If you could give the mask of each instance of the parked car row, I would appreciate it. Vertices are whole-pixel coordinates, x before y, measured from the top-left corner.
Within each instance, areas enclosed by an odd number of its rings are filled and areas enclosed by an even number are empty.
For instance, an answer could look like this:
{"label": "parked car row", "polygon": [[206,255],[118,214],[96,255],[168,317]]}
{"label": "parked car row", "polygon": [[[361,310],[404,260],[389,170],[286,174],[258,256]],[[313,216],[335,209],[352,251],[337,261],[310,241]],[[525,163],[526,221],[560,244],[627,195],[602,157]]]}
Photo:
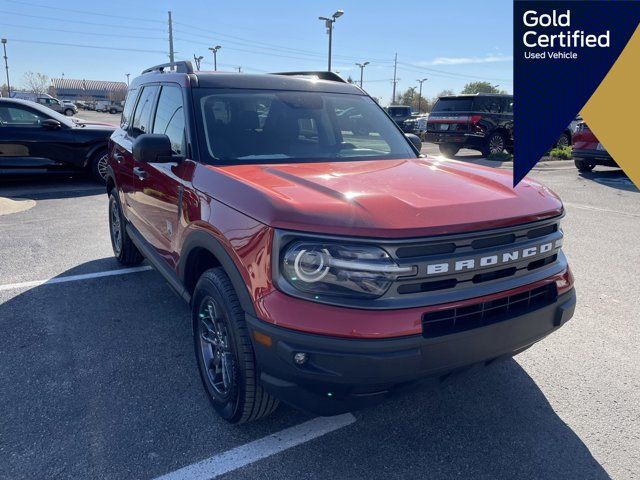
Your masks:
{"label": "parked car row", "polygon": [[115,129],[114,125],[86,121],[64,116],[40,103],[16,98],[0,98],[0,174],[17,174],[51,172],[70,172],[84,169],[92,173],[96,179],[104,181],[106,170],[107,141]]}
{"label": "parked car row", "polygon": [[66,100],[59,100],[47,94],[40,94],[28,92],[14,92],[11,97],[14,98],[32,101],[49,108],[59,113],[61,113],[67,116],[72,116],[77,113],[78,109],[74,103]]}

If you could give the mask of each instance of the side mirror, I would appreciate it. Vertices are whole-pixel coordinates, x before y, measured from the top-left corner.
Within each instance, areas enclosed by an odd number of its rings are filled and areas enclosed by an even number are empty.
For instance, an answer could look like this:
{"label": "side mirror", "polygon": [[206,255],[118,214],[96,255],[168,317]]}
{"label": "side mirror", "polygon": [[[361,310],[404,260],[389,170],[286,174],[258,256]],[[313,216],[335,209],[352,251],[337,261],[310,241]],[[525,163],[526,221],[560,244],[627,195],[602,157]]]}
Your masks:
{"label": "side mirror", "polygon": [[44,128],[53,130],[61,128],[62,124],[58,121],[54,119],[45,119],[39,124]]}
{"label": "side mirror", "polygon": [[169,137],[163,134],[140,134],[134,141],[132,145],[132,151],[134,158],[137,162],[154,163],[168,163],[178,161],[183,158],[172,154],[171,143]]}
{"label": "side mirror", "polygon": [[414,134],[406,133],[408,134],[405,134],[406,137],[413,145],[418,151],[419,152],[421,151],[422,143],[419,137]]}

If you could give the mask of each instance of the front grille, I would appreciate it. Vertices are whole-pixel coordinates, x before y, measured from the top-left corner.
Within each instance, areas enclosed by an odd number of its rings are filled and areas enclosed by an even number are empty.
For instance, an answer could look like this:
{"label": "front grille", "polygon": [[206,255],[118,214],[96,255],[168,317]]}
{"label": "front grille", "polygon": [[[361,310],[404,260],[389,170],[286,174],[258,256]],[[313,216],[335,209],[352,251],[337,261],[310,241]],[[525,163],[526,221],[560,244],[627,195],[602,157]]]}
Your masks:
{"label": "front grille", "polygon": [[[468,288],[476,288],[481,284],[496,284],[517,279],[519,285],[526,284],[528,276],[546,270],[557,264],[563,236],[557,219],[554,219],[491,232],[456,235],[441,239],[431,239],[383,246],[401,266],[415,266],[417,274],[413,276],[400,278],[393,283],[388,294],[395,297],[422,296],[426,294],[447,293],[455,290],[460,292]],[[458,268],[457,262],[474,261],[473,268]],[[531,255],[525,255],[524,250],[533,247],[538,249]],[[434,265],[446,265],[446,270],[438,270]],[[515,252],[519,253],[517,258],[504,257]]]}
{"label": "front grille", "polygon": [[507,296],[498,299],[466,306],[425,313],[422,319],[423,338],[433,338],[454,333],[458,333],[503,321],[532,312],[555,302],[557,298],[557,289],[555,283],[550,284],[520,293]]}

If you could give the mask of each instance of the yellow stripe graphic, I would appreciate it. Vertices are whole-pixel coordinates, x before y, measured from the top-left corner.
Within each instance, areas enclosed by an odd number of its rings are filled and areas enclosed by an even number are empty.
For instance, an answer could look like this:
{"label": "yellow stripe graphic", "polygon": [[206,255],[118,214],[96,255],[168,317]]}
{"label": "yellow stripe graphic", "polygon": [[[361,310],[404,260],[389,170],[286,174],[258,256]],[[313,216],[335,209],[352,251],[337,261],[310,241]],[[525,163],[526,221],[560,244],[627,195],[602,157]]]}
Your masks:
{"label": "yellow stripe graphic", "polygon": [[638,124],[640,123],[640,26],[638,26],[625,48],[603,81],[586,104],[581,113],[589,127],[617,163],[635,184],[640,189],[640,137]]}

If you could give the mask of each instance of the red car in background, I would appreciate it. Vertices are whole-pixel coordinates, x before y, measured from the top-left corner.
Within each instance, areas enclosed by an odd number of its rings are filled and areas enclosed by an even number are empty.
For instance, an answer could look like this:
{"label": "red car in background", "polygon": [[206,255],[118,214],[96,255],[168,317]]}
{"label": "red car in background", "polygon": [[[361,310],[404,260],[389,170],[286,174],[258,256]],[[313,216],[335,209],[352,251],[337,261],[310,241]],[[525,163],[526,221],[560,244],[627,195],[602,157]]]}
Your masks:
{"label": "red car in background", "polygon": [[617,164],[596,137],[585,122],[581,122],[576,128],[573,137],[573,145],[572,149],[574,161],[576,166],[580,172],[589,172],[593,170],[596,165],[617,167]]}

